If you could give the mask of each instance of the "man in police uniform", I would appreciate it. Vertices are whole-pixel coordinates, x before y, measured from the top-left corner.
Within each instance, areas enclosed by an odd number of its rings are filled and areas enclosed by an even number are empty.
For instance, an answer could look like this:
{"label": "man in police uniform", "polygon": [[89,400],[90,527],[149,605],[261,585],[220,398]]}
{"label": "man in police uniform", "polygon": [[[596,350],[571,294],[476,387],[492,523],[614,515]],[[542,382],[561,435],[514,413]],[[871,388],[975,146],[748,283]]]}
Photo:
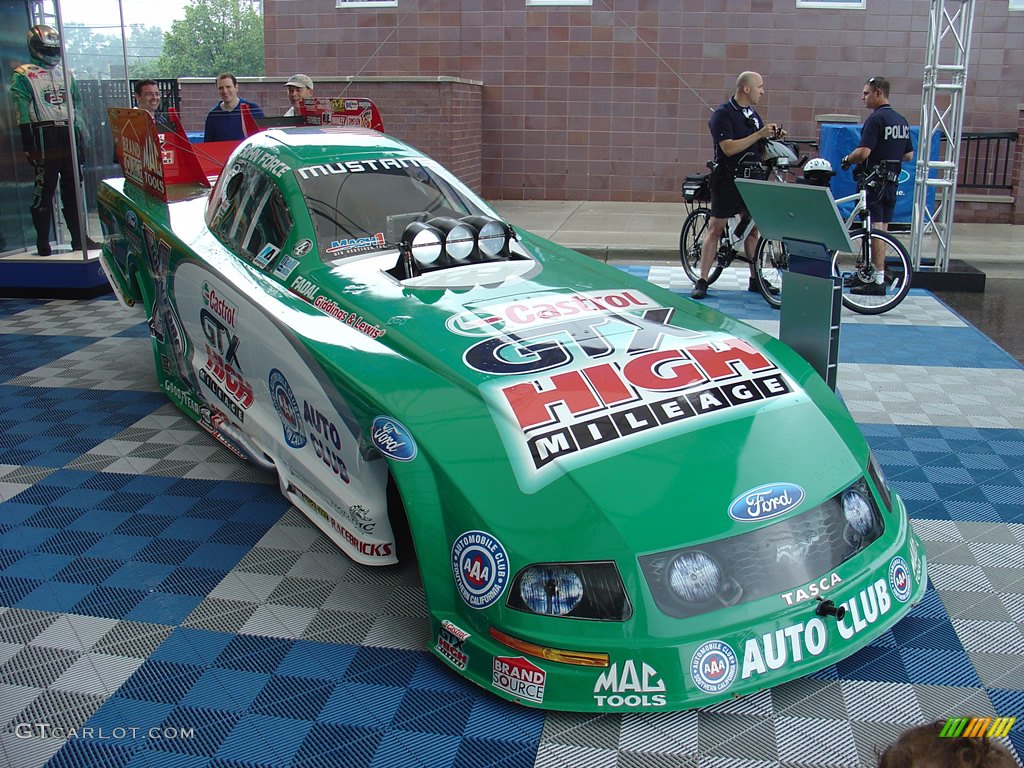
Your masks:
{"label": "man in police uniform", "polygon": [[[760,160],[763,140],[771,138],[782,139],[786,133],[775,123],[765,124],[754,108],[765,91],[761,74],[748,71],[738,75],[734,96],[714,111],[708,123],[714,146],[714,160],[716,165],[711,184],[711,213],[708,230],[702,243],[700,277],[691,293],[692,299],[705,299],[708,286],[707,279],[722,235],[728,220],[743,210],[742,200],[735,184],[735,176],[740,161],[748,155],[755,160]],[[750,263],[749,291],[759,291],[753,271],[758,234],[755,226],[742,245]]]}
{"label": "man in police uniform", "polygon": [[[878,163],[886,161],[908,162],[914,157],[908,121],[889,104],[890,83],[885,77],[871,77],[862,86],[862,102],[873,112],[863,124],[859,146],[842,159],[842,169],[854,164],[860,164],[859,173],[869,173]],[[881,189],[867,188],[867,203],[871,214],[873,227],[886,232],[892,219],[897,193],[897,182],[883,184]],[[875,268],[873,281],[854,286],[850,292],[861,295],[885,295],[884,272],[885,242],[872,240],[872,261]]]}
{"label": "man in police uniform", "polygon": [[[74,173],[68,105],[63,68],[60,63],[61,41],[58,32],[48,25],[36,25],[27,33],[30,61],[16,68],[11,85],[11,97],[21,136],[23,150],[35,169],[35,183],[30,211],[37,238],[37,249],[40,256],[50,256],[50,229],[53,200],[59,178],[64,219],[69,230],[73,250],[81,250],[81,235],[78,204]],[[77,117],[81,103],[77,87],[72,75],[68,72],[71,94]]]}

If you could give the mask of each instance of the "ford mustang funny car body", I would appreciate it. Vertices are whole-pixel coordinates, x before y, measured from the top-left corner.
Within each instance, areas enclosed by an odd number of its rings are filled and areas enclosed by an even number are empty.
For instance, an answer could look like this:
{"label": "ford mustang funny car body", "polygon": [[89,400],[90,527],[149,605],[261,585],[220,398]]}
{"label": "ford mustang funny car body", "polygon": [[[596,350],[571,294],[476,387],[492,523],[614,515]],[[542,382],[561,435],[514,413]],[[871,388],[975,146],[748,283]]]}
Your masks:
{"label": "ford mustang funny car body", "polygon": [[445,665],[499,696],[542,708],[581,711],[666,710],[699,707],[805,675],[847,657],[889,629],[924,595],[925,553],[844,405],[805,361],[784,344],[733,319],[509,225],[454,176],[419,151],[383,134],[360,127],[307,126],[272,129],[251,136],[234,149],[213,185],[183,171],[193,151],[182,134],[160,138],[132,114],[112,121],[127,178],[103,181],[98,198],[105,237],[102,264],[122,301],[142,304],[148,317],[160,386],[172,402],[231,450],[278,474],[283,494],[350,558],[371,567],[417,557],[431,622],[431,649]]}

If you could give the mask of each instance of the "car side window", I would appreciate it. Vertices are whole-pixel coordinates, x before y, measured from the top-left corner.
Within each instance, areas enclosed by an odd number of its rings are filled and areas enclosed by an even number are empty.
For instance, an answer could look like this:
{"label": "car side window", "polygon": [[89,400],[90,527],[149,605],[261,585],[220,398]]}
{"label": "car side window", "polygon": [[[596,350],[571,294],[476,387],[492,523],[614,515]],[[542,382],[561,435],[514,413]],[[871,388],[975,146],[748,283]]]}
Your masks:
{"label": "car side window", "polygon": [[280,249],[288,238],[292,225],[292,220],[282,195],[269,176],[249,164],[241,164],[232,169],[233,174],[226,183],[213,224],[213,230],[223,242],[241,256],[253,260],[268,244]]}
{"label": "car side window", "polygon": [[231,170],[232,174],[225,184],[224,192],[221,198],[217,203],[217,207],[212,223],[212,229],[223,240],[230,241],[230,234],[234,229],[236,217],[240,206],[241,198],[241,192],[245,176],[241,168],[236,166]]}
{"label": "car side window", "polygon": [[262,203],[245,238],[243,249],[247,256],[254,259],[268,243],[278,249],[282,248],[290,233],[292,221],[283,197],[279,190],[271,184],[262,199]]}

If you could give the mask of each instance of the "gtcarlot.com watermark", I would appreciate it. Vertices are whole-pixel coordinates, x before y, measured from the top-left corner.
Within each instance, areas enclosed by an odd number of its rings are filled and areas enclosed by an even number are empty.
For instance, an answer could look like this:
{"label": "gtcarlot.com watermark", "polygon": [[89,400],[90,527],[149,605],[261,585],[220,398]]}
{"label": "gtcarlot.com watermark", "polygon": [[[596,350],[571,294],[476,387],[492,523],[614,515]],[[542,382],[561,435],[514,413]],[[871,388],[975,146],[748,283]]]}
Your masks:
{"label": "gtcarlot.com watermark", "polygon": [[88,739],[118,741],[130,740],[142,738],[153,740],[188,740],[195,738],[195,729],[191,727],[158,726],[148,727],[119,726],[113,727],[99,727],[89,726],[69,727],[45,723],[17,723],[14,728],[15,737],[21,739],[44,738],[68,740],[75,739]]}

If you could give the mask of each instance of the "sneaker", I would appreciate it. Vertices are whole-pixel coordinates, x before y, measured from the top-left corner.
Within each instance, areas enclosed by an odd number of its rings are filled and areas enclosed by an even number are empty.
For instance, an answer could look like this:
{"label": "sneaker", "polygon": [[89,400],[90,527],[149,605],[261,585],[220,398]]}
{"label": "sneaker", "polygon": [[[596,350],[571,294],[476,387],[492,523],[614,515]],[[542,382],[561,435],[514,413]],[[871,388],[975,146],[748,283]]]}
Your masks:
{"label": "sneaker", "polygon": [[708,284],[706,280],[700,277],[696,283],[690,294],[691,298],[699,300],[705,298],[708,290]]}
{"label": "sneaker", "polygon": [[[747,291],[754,293],[762,293],[756,278],[749,278]],[[779,294],[779,289],[770,285],[765,287],[769,294],[774,296]]]}
{"label": "sneaker", "polygon": [[865,276],[862,272],[857,272],[844,278],[843,285],[844,288],[851,288],[874,284],[874,271],[873,269]]}
{"label": "sneaker", "polygon": [[868,283],[864,283],[851,288],[850,293],[855,295],[878,296],[882,296],[886,295],[886,289],[885,284],[873,282]]}

